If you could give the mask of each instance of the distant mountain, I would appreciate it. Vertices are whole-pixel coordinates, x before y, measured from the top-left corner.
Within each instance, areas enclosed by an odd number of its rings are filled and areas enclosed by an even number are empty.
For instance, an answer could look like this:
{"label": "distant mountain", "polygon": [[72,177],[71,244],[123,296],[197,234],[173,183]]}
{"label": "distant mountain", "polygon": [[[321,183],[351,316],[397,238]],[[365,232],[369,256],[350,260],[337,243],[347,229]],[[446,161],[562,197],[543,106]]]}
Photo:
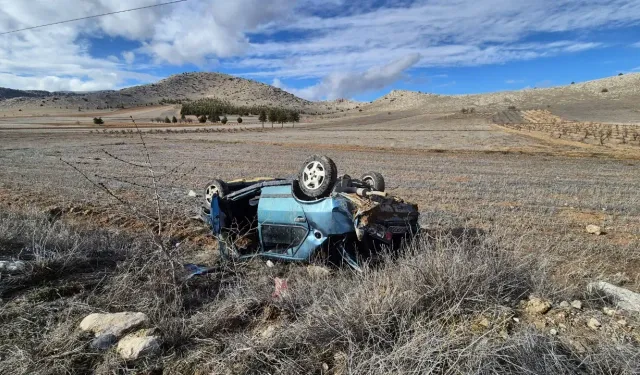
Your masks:
{"label": "distant mountain", "polygon": [[462,95],[441,95],[399,90],[395,90],[363,107],[369,110],[384,111],[407,110],[416,110],[424,112],[461,112],[463,108],[473,108],[477,111],[489,113],[515,107],[519,109],[549,109],[555,114],[567,119],[581,121],[596,121],[618,123],[640,123],[640,77],[640,73],[633,73],[562,86],[543,88],[532,88],[515,91]]}
{"label": "distant mountain", "polygon": [[0,108],[46,107],[57,108],[92,110],[109,108],[146,106],[163,102],[171,102],[207,98],[217,98],[226,100],[235,105],[261,105],[281,107],[303,110],[326,112],[326,105],[318,105],[275,87],[256,81],[219,73],[184,73],[171,76],[156,83],[131,87],[116,91],[106,91],[83,93],[56,92],[58,93],[25,91],[8,89],[0,89],[0,99],[9,99],[0,102]]}
{"label": "distant mountain", "polygon": [[0,100],[15,98],[20,97],[45,97],[51,95],[51,93],[47,91],[29,90],[18,90],[7,88],[0,87]]}

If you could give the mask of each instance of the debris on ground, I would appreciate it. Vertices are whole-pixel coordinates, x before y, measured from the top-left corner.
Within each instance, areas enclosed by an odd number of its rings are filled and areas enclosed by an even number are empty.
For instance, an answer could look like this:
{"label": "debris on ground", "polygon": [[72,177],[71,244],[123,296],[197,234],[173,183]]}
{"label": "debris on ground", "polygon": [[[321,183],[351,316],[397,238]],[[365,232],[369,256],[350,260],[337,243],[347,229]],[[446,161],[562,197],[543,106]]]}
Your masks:
{"label": "debris on ground", "polygon": [[582,302],[579,300],[575,300],[571,302],[571,306],[576,309],[582,309]]}
{"label": "debris on ground", "polygon": [[288,293],[288,289],[287,280],[276,277],[274,280],[274,292],[272,293],[272,297],[275,298],[282,298],[286,297]]}
{"label": "debris on ground", "polygon": [[91,332],[98,336],[105,334],[112,334],[117,337],[121,337],[125,333],[130,330],[140,327],[148,321],[148,318],[146,314],[139,312],[121,312],[117,313],[94,313],[89,315],[82,320],[80,324],[80,330]]}
{"label": "debris on ground", "polygon": [[559,305],[560,308],[569,308],[571,305],[566,301],[562,301]]}
{"label": "debris on ground", "polygon": [[606,282],[600,281],[598,282],[593,282],[588,284],[587,288],[589,292],[605,296],[611,298],[615,303],[618,308],[634,312],[640,312],[640,294],[621,287],[616,286]]}
{"label": "debris on ground", "polygon": [[160,339],[158,336],[148,335],[148,330],[142,330],[135,333],[125,336],[118,342],[117,349],[118,354],[125,360],[135,360],[141,357],[156,355],[160,350]]}
{"label": "debris on ground", "polygon": [[194,276],[203,275],[211,272],[218,268],[194,264],[184,264],[184,268],[187,275],[185,276],[185,280],[187,280],[193,277]]}
{"label": "debris on ground", "polygon": [[549,301],[542,299],[538,297],[530,297],[526,304],[525,310],[531,314],[538,314],[543,315],[547,313],[551,309],[552,305]]}
{"label": "debris on ground", "polygon": [[191,197],[196,197],[198,196],[196,192],[194,190],[190,190],[188,193],[188,196]]}
{"label": "debris on ground", "polygon": [[21,273],[25,271],[26,267],[25,263],[21,261],[0,261],[0,273],[5,272],[11,274]]}
{"label": "debris on ground", "polygon": [[586,228],[587,233],[596,235],[600,235],[602,234],[602,230],[601,227],[596,225],[590,224],[591,225],[587,225]]}
{"label": "debris on ground", "polygon": [[274,267],[274,263],[270,260],[268,260],[266,261],[266,265],[269,269],[270,268]]}

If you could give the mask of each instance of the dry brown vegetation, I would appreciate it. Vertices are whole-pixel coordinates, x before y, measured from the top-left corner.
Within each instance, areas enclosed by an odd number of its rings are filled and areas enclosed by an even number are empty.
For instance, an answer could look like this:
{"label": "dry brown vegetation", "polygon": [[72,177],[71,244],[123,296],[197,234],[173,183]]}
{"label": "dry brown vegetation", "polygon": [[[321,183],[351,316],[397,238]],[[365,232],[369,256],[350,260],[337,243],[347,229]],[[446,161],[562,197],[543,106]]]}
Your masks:
{"label": "dry brown vegetation", "polygon": [[[1,243],[20,250],[22,258],[33,260],[31,270],[2,284],[0,291],[7,300],[0,314],[2,360],[0,367],[3,373],[105,373],[139,371],[158,373],[390,373],[425,372],[448,373],[633,373],[638,370],[637,342],[623,328],[596,332],[585,331],[578,322],[558,338],[529,326],[517,303],[530,294],[560,297],[571,297],[550,282],[543,265],[534,257],[522,254],[521,239],[501,230],[484,233],[476,231],[445,232],[423,237],[396,259],[390,259],[359,274],[337,268],[329,278],[313,279],[301,266],[281,263],[270,269],[257,262],[221,265],[216,272],[175,285],[164,259],[157,253],[149,240],[101,231],[82,231],[38,214],[0,214]],[[78,332],[76,323],[91,311],[140,311],[146,313],[164,337],[163,356],[126,364],[112,353],[98,352],[87,347],[91,337]],[[279,300],[271,297],[274,276],[288,278],[291,292]],[[198,249],[185,247],[179,257],[185,260]],[[620,340],[614,348],[610,343],[612,333]],[[597,307],[601,302],[593,301],[590,307]]]}
{"label": "dry brown vegetation", "polygon": [[[28,263],[25,274],[0,276],[0,374],[202,373],[366,374],[373,373],[529,373],[632,374],[640,372],[640,317],[620,310],[610,317],[603,309],[613,304],[587,292],[586,283],[600,279],[640,292],[640,183],[633,125],[592,121],[565,121],[568,106],[529,110],[527,105],[501,104],[499,110],[458,102],[449,110],[367,108],[334,118],[316,118],[293,128],[262,128],[253,118],[246,118],[242,125],[143,129],[143,139],[156,173],[156,189],[147,170],[126,163],[146,164],[146,154],[136,129],[78,129],[0,130],[0,259],[21,259]],[[214,242],[200,223],[190,219],[200,202],[186,195],[192,189],[199,192],[212,177],[227,179],[251,176],[288,176],[295,173],[301,160],[313,153],[325,153],[335,160],[340,172],[356,176],[370,169],[384,174],[389,191],[419,204],[424,233],[400,254],[357,273],[333,267],[329,278],[310,275],[305,265],[278,263],[269,268],[260,260],[237,264],[220,262]],[[90,348],[91,338],[78,330],[79,321],[91,312],[139,311],[146,313],[164,341],[159,356],[126,362],[111,349],[103,352]],[[528,313],[523,304],[532,295],[551,301],[552,309],[544,315]],[[198,263],[214,267],[214,272],[187,280],[177,264]],[[603,146],[597,138],[580,139],[580,130],[612,129]],[[275,277],[288,280],[288,292],[283,298],[273,298]],[[599,236],[585,233],[586,224],[600,225],[605,233]],[[582,300],[582,309],[560,307],[560,302]],[[591,317],[602,323],[597,330],[586,326]],[[121,202],[95,185],[104,184]],[[607,84],[613,96],[621,87]]]}

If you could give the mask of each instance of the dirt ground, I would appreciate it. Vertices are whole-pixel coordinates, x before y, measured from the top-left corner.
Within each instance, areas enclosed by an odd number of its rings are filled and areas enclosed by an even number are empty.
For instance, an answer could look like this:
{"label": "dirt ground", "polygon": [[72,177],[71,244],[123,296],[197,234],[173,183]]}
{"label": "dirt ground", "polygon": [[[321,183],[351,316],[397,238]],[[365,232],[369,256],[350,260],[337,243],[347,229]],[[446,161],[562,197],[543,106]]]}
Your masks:
{"label": "dirt ground", "polygon": [[[212,264],[217,257],[214,244],[200,223],[190,219],[199,207],[203,188],[213,178],[229,179],[257,176],[285,177],[295,175],[302,161],[310,154],[326,154],[336,162],[339,172],[357,176],[370,170],[381,172],[386,179],[387,191],[419,204],[422,227],[431,232],[453,231],[462,228],[488,233],[488,245],[511,251],[520,259],[531,259],[544,269],[554,286],[536,288],[550,298],[587,298],[586,284],[595,280],[610,281],[640,293],[640,154],[634,149],[557,140],[544,134],[532,134],[493,124],[489,116],[448,113],[426,114],[414,110],[401,112],[359,113],[331,119],[315,118],[283,129],[266,123],[265,129],[253,119],[240,132],[238,125],[144,129],[144,147],[138,134],[117,129],[73,129],[48,126],[43,129],[19,129],[28,119],[12,120],[11,130],[0,128],[0,210],[14,212],[59,209],[66,221],[79,225],[135,233],[144,226],[131,218],[117,200],[97,188],[95,184],[104,183],[116,196],[139,205],[151,203],[148,170],[131,164],[144,163],[146,146],[159,179],[159,192],[175,228],[175,242],[192,244],[198,250],[188,255],[193,262]],[[590,224],[601,226],[604,233],[598,236],[586,233],[585,227]],[[186,194],[192,189],[201,196],[193,199]]]}
{"label": "dirt ground", "polygon": [[[221,131],[232,127],[217,127],[215,132],[145,132],[145,140],[156,168],[161,171],[178,171],[180,177],[160,182],[170,198],[168,202],[186,214],[198,204],[185,194],[192,189],[199,192],[211,178],[231,179],[257,175],[294,176],[300,163],[308,154],[326,154],[335,160],[340,172],[356,176],[372,169],[384,175],[391,192],[419,203],[424,226],[448,226],[471,225],[484,228],[498,224],[515,232],[530,231],[532,238],[545,239],[531,242],[532,251],[546,252],[550,239],[566,241],[564,248],[544,255],[558,262],[558,273],[576,283],[626,272],[634,289],[640,289],[640,267],[638,249],[640,230],[640,180],[636,179],[640,163],[632,149],[619,158],[610,147],[559,142],[550,137],[536,136],[496,126],[483,116],[458,116],[401,112],[393,114],[359,115],[300,124],[295,128],[255,128],[240,132]],[[115,204],[61,160],[71,163],[88,175],[123,193],[142,189],[130,183],[146,184],[145,171],[120,162],[107,154],[131,161],[143,159],[139,138],[135,133],[59,132],[49,129],[45,131],[5,131],[0,151],[0,186],[10,201],[19,196],[33,205],[76,204],[110,207]],[[604,225],[608,234],[600,237],[587,236],[583,228],[588,224]]]}

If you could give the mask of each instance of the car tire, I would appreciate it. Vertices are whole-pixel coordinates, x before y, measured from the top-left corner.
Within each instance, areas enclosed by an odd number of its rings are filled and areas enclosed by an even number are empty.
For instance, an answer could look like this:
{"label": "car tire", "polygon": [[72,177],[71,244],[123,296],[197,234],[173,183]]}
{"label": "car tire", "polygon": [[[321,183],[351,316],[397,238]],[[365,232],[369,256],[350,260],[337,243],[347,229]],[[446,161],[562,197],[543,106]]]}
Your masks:
{"label": "car tire", "polygon": [[372,190],[376,191],[385,192],[385,181],[383,177],[380,173],[372,171],[364,174],[361,178],[361,180],[365,185],[369,186]]}
{"label": "car tire", "polygon": [[313,155],[304,161],[298,175],[298,185],[303,194],[307,197],[313,199],[325,197],[329,195],[337,180],[337,168],[334,162],[328,157],[320,155]]}
{"label": "car tire", "polygon": [[211,206],[211,201],[213,194],[217,193],[220,198],[224,198],[228,193],[228,188],[227,184],[223,181],[218,179],[215,179],[208,183],[205,189],[204,198],[205,196],[205,207],[210,208]]}

